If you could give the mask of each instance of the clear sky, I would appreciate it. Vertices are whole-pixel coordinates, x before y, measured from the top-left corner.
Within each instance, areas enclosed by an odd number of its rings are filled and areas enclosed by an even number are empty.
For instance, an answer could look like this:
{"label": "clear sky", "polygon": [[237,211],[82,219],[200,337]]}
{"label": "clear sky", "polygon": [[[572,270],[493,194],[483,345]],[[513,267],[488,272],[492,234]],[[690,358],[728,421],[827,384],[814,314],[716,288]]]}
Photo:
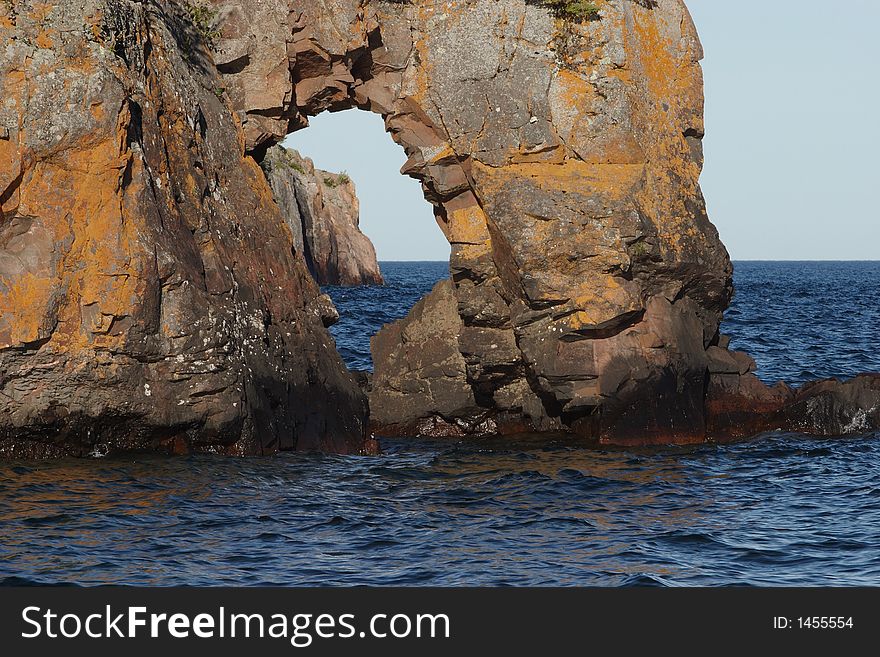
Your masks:
{"label": "clear sky", "polygon": [[880,259],[880,19],[880,3],[876,0],[766,0],[751,2],[688,0],[705,48],[706,122],[704,189],[711,217],[734,259]]}
{"label": "clear sky", "polygon": [[416,180],[399,173],[407,158],[403,150],[384,130],[384,121],[380,115],[360,110],[349,110],[338,113],[325,113],[310,119],[310,126],[291,135],[284,144],[313,159],[317,167],[334,172],[346,171],[354,182],[361,205],[361,229],[373,241],[380,261],[427,260],[449,260],[450,247],[434,218],[432,206],[425,200],[420,183]]}
{"label": "clear sky", "polygon": [[[705,47],[706,111],[706,165],[702,181],[711,217],[734,259],[814,260],[819,259],[880,259],[880,3],[876,0],[766,0],[748,3],[720,0],[687,0]],[[355,110],[314,118],[310,127],[291,136],[286,143],[313,158],[319,167],[335,171],[346,170],[356,183],[361,201],[361,226],[376,246],[380,260],[447,260],[449,248],[416,181],[398,174],[406,156],[385,132],[381,117]]]}

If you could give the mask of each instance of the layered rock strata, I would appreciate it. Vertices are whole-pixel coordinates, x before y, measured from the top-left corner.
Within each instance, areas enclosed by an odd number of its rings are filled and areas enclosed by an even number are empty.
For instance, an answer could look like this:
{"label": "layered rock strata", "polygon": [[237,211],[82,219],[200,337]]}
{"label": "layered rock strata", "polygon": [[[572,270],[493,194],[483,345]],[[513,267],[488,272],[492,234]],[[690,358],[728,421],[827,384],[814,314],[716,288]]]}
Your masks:
{"label": "layered rock strata", "polygon": [[383,281],[373,244],[359,229],[359,202],[354,184],[346,174],[329,172],[314,168],[313,162],[294,151],[279,145],[268,150],[262,164],[275,199],[292,232],[297,250],[303,254],[310,271],[319,285],[340,285],[344,286],[381,285]]}
{"label": "layered rock strata", "polygon": [[138,449],[246,454],[315,449],[354,453],[366,450],[366,401],[340,360],[322,323],[322,300],[256,162],[245,154],[245,137],[205,42],[208,36],[185,6],[172,2],[61,0],[50,2],[15,0],[0,5],[0,232],[0,454],[16,456],[86,455]]}

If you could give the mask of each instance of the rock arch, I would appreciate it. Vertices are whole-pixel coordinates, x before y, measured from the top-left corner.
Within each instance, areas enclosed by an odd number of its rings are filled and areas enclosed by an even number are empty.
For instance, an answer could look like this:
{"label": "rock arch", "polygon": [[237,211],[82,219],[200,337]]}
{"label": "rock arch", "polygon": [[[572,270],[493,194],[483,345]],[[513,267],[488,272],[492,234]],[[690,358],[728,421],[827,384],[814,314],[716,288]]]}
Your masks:
{"label": "rock arch", "polygon": [[[646,6],[626,0],[603,3],[601,20],[580,24],[563,22],[526,0],[382,2],[329,1],[308,3],[262,3],[217,2],[225,25],[217,56],[242,111],[249,145],[258,158],[262,146],[306,125],[308,115],[356,107],[378,112],[410,158],[402,172],[420,179],[451,246],[452,294],[439,290],[420,308],[449,319],[442,330],[410,326],[407,346],[400,344],[401,330],[389,330],[375,340],[377,372],[372,401],[374,424],[380,431],[454,433],[491,430],[568,429],[613,439],[650,426],[654,440],[703,439],[706,349],[719,341],[718,325],[731,293],[729,258],[706,214],[698,183],[701,166],[702,106],[701,47],[686,8],[677,0]],[[278,37],[266,38],[252,27],[275,23]],[[424,349],[432,345],[439,349],[426,360]]]}

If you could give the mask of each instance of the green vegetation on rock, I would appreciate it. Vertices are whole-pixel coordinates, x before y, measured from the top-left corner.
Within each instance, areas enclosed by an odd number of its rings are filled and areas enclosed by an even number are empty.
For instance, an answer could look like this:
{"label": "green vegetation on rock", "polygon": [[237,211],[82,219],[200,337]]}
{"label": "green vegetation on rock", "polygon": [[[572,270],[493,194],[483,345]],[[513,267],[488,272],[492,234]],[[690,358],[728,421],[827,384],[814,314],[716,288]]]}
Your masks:
{"label": "green vegetation on rock", "polygon": [[209,48],[213,49],[221,35],[221,31],[217,25],[218,12],[211,7],[199,1],[186,1],[182,5],[189,16],[193,26],[205,45]]}
{"label": "green vegetation on rock", "polygon": [[599,18],[599,8],[594,2],[587,0],[539,0],[539,4],[550,9],[559,17],[579,21],[595,20]]}
{"label": "green vegetation on rock", "polygon": [[[571,21],[582,22],[600,19],[600,10],[598,6],[590,0],[527,0],[528,4],[533,4],[550,9],[557,17]],[[411,3],[413,0],[388,0],[397,4],[402,4]],[[653,4],[654,0],[637,0],[640,4],[645,3],[649,3]]]}
{"label": "green vegetation on rock", "polygon": [[334,189],[340,186],[348,184],[352,181],[349,176],[344,170],[343,172],[336,176],[328,176],[323,179],[324,184],[329,188]]}

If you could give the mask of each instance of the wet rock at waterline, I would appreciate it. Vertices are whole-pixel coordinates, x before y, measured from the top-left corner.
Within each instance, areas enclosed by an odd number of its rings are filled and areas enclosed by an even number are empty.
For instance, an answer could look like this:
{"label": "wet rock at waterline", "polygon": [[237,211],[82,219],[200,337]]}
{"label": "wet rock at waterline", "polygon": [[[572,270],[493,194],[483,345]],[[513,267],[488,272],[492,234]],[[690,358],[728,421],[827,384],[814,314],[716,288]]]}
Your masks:
{"label": "wet rock at waterline", "polygon": [[374,373],[370,386],[372,424],[382,428],[384,434],[410,435],[427,433],[421,425],[423,419],[445,416],[451,421],[455,419],[466,420],[472,415],[481,413],[466,375],[466,363],[455,342],[462,328],[461,320],[457,312],[453,285],[448,279],[437,284],[431,293],[417,303],[405,320],[385,326],[370,342],[374,359],[384,365]]}
{"label": "wet rock at waterline", "polygon": [[291,230],[297,250],[303,254],[310,271],[319,285],[338,285],[349,286],[379,284],[383,282],[373,244],[359,229],[359,202],[353,182],[343,173],[334,173],[316,169],[312,161],[296,152],[278,145],[268,150],[261,164],[272,189],[274,197]]}
{"label": "wet rock at waterline", "polygon": [[0,455],[25,457],[101,454],[122,450],[197,451],[230,454],[257,454],[296,449],[356,453],[368,450],[366,400],[343,365],[323,324],[327,312],[257,164],[244,153],[245,140],[221,79],[190,15],[178,3],[81,0],[46,2],[0,3],[0,124],[4,129],[0,152]]}
{"label": "wet rock at waterline", "polygon": [[809,383],[795,390],[782,383],[770,388],[750,374],[743,376],[727,373],[721,373],[710,376],[707,398],[707,413],[709,420],[709,435],[721,440],[749,437],[765,431],[787,431],[819,436],[838,436],[863,434],[880,429],[880,374],[865,374],[846,381],[831,379]]}

